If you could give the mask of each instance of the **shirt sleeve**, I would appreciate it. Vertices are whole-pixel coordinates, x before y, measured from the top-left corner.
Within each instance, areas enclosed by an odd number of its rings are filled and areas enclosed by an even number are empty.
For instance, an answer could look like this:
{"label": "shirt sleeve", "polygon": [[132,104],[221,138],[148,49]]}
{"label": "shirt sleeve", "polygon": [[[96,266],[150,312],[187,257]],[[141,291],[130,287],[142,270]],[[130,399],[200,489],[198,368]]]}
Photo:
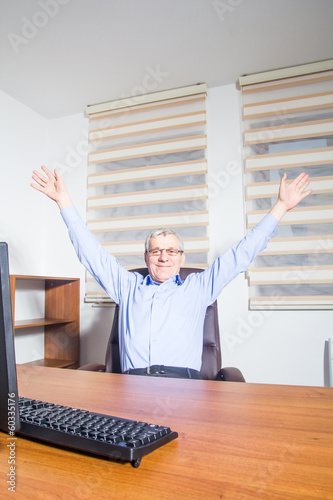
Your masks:
{"label": "shirt sleeve", "polygon": [[253,260],[259,253],[265,249],[269,240],[275,232],[278,225],[278,220],[269,213],[238,243],[233,246],[222,255],[215,260],[213,264],[198,276],[202,281],[202,285],[209,304],[213,303],[226,285],[242,272],[246,271]]}
{"label": "shirt sleeve", "polygon": [[123,268],[114,256],[107,252],[89,230],[78,213],[74,206],[69,206],[60,211],[68,230],[70,238],[76,253],[80,261],[89,272],[113,300],[118,304],[120,300],[121,292],[124,281],[129,279],[130,273]]}

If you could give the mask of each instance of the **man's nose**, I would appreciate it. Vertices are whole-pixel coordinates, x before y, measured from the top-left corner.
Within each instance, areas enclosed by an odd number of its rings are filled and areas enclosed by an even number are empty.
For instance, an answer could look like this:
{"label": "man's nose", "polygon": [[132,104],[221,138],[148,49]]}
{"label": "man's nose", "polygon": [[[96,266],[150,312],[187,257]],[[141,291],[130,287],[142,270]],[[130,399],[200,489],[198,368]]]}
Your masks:
{"label": "man's nose", "polygon": [[161,252],[160,257],[159,255],[159,260],[163,260],[163,261],[168,259],[168,255],[166,249],[162,249]]}

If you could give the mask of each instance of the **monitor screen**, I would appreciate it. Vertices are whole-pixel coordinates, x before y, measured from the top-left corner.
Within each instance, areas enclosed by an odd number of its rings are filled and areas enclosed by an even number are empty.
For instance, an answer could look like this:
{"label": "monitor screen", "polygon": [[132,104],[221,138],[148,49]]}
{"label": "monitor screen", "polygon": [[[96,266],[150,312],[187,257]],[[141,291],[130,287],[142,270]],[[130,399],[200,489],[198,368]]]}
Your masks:
{"label": "monitor screen", "polygon": [[8,247],[7,243],[0,242],[0,285],[1,289],[0,296],[0,429],[12,435],[20,428],[20,424],[18,408],[18,397],[15,355],[11,301],[9,270]]}

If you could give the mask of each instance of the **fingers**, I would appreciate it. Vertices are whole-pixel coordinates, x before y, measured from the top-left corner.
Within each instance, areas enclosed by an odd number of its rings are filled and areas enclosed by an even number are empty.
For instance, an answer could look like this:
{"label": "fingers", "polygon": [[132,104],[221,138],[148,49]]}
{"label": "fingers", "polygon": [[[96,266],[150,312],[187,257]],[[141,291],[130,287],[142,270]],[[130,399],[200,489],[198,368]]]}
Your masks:
{"label": "fingers", "polygon": [[54,176],[57,181],[61,181],[62,179],[62,178],[57,168],[55,168],[54,171]]}
{"label": "fingers", "polygon": [[308,177],[309,179],[309,175],[304,172],[303,172],[297,176],[294,180],[293,182],[299,186],[297,187],[300,187],[304,185],[305,182],[306,184]]}
{"label": "fingers", "polygon": [[29,184],[35,189],[41,192],[43,192],[43,189],[39,186],[33,183]]}
{"label": "fingers", "polygon": [[306,192],[306,196],[312,192],[312,190],[306,191],[305,191],[308,186],[310,183],[308,174],[303,173],[295,179],[298,179],[297,186],[297,188],[302,196],[302,200],[305,196],[303,196]]}
{"label": "fingers", "polygon": [[308,181],[308,176],[302,181],[303,182],[299,184],[299,188],[302,192],[303,191],[307,188],[310,183],[309,179]]}
{"label": "fingers", "polygon": [[34,177],[37,177],[38,179],[41,178],[41,179],[43,178],[42,174],[38,171],[37,170],[33,170]]}
{"label": "fingers", "polygon": [[[309,175],[304,172],[303,172],[297,176],[289,185],[291,187],[295,186],[294,187],[298,189],[302,192],[310,183],[309,179]],[[281,182],[286,180],[288,174],[284,173],[283,178],[282,176]]]}
{"label": "fingers", "polygon": [[[46,175],[47,176],[44,175],[40,172],[36,170],[33,171],[33,173],[32,177],[42,188],[46,187],[50,180],[53,184],[55,180],[55,177],[47,167],[43,166],[41,168]],[[36,186],[37,185],[33,186],[36,187]]]}
{"label": "fingers", "polygon": [[[314,190],[310,189],[306,191],[303,191],[303,193],[301,195],[302,200],[312,193],[313,191]],[[306,188],[309,184],[309,182],[307,182],[303,189],[305,190]]]}
{"label": "fingers", "polygon": [[[44,166],[41,166],[41,168],[44,172],[46,175],[48,179],[54,179],[54,176],[48,168]],[[35,170],[32,172],[40,178],[46,181],[47,179],[37,170]]]}
{"label": "fingers", "polygon": [[301,201],[311,194],[313,191],[312,189],[306,190],[310,183],[309,176],[309,175],[303,172],[300,175],[295,178],[293,182],[296,195],[299,197],[300,201]]}
{"label": "fingers", "polygon": [[54,176],[49,169],[46,168],[48,167],[42,166],[41,168],[46,174],[48,178],[52,180],[53,178],[54,180]]}
{"label": "fingers", "polygon": [[47,181],[47,179],[39,172],[35,170],[34,169],[32,177],[40,186],[44,187]]}

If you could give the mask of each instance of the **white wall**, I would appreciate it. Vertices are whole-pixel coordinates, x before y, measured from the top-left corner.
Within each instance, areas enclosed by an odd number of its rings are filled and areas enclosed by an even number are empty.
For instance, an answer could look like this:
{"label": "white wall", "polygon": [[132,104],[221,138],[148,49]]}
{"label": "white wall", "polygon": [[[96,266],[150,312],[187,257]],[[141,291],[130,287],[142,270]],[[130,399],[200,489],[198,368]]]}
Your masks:
{"label": "white wall", "polygon": [[[0,240],[8,242],[10,270],[11,274],[41,275],[75,277],[81,278],[81,287],[83,291],[84,271],[78,261],[67,236],[67,230],[62,220],[57,205],[30,187],[32,170],[44,165],[51,168],[58,167],[62,173],[75,203],[81,214],[85,217],[85,206],[87,163],[86,159],[87,147],[87,120],[82,114],[51,121],[46,120],[30,109],[0,91],[0,145],[1,159],[0,192]],[[83,305],[83,292],[81,297],[81,338],[82,362],[89,360],[103,361],[103,354],[109,333],[113,311],[97,309]],[[17,363],[23,363],[44,357],[43,328],[19,330],[15,337]],[[34,300],[29,300],[23,286],[17,297],[16,319],[43,316],[43,293],[35,286]]]}
{"label": "white wall", "polygon": [[[1,131],[0,138],[1,170],[0,195],[1,218],[0,235],[10,245],[10,263],[12,273],[20,273],[29,267],[31,273],[40,269],[41,260],[46,243],[41,228],[44,228],[47,208],[46,204],[28,196],[32,170],[47,160],[48,134],[47,121],[29,109],[0,91],[0,117]],[[36,243],[33,247],[29,244],[32,240]]]}
{"label": "white wall", "polygon": [[[42,274],[46,241],[44,237],[44,231],[48,210],[47,204],[40,200],[29,196],[31,175],[33,169],[47,160],[48,132],[47,121],[29,109],[0,91],[0,118],[1,132],[0,137],[1,165],[0,188],[0,240],[8,242],[10,271],[13,274]],[[34,331],[26,331],[18,333],[16,337],[20,347],[17,357],[18,362],[38,358],[43,351],[43,335],[41,329]],[[22,300],[22,307],[18,311],[23,315],[16,318],[21,319],[28,311],[29,304]],[[37,301],[36,308],[40,308],[40,296]]]}
{"label": "white wall", "polygon": [[[9,243],[11,272],[19,274],[36,274],[81,277],[81,362],[103,362],[106,344],[114,311],[109,308],[95,308],[83,303],[84,271],[79,263],[69,242],[66,229],[61,219],[57,206],[30,187],[31,170],[43,164],[60,169],[76,206],[84,218],[85,212],[87,161],[87,121],[83,114],[47,121],[0,91],[1,117],[0,151],[2,150],[0,194],[1,218],[0,237]],[[248,382],[291,384],[296,385],[323,385],[324,341],[331,335],[332,311],[277,311],[265,314],[260,311],[247,311],[247,285],[244,276],[239,276],[223,291],[219,300],[219,311],[222,342],[223,366],[238,366]],[[211,258],[215,257],[244,236],[243,184],[241,172],[241,143],[239,97],[234,85],[210,89],[208,100],[208,128]],[[17,361],[22,362],[42,356],[42,334],[30,332],[16,338]]]}

